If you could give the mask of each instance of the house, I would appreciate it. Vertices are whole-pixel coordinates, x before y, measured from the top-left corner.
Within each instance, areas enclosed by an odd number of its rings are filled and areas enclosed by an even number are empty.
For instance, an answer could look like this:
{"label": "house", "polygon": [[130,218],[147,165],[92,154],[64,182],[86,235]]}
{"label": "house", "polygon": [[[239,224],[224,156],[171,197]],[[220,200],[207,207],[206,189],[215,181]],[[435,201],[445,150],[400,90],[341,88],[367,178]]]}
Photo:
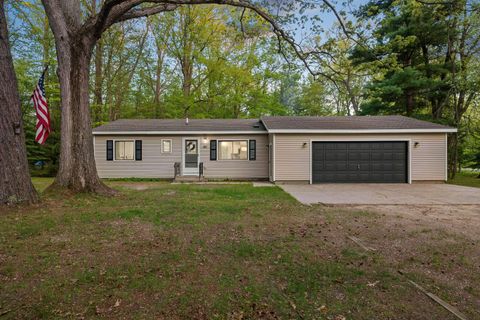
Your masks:
{"label": "house", "polygon": [[93,129],[96,165],[100,178],[144,177],[153,178],[174,178],[176,166],[181,176],[197,176],[202,173],[206,179],[266,179],[278,183],[411,183],[417,181],[445,181],[447,177],[447,133],[457,132],[455,128],[401,116],[306,117],[294,116],[267,116],[260,119],[177,119],[118,120]]}

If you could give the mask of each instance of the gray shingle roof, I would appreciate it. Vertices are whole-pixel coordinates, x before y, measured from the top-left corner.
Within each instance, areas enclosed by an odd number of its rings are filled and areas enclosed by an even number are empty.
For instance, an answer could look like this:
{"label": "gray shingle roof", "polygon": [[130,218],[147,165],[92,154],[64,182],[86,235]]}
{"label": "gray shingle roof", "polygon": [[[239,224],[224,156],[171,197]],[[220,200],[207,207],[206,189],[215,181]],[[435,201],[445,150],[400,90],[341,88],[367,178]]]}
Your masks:
{"label": "gray shingle roof", "polygon": [[205,133],[225,132],[229,133],[246,132],[260,133],[268,131],[279,131],[286,130],[290,132],[310,130],[331,130],[332,132],[344,130],[417,130],[432,129],[445,132],[455,130],[454,128],[448,127],[443,125],[401,116],[335,116],[321,117],[299,116],[267,116],[261,118],[261,122],[257,119],[190,119],[187,125],[185,119],[123,119],[111,122],[93,129],[94,134],[119,133],[153,133],[157,132],[178,133],[188,132]]}
{"label": "gray shingle roof", "polygon": [[233,133],[241,131],[246,132],[266,132],[263,124],[257,119],[190,119],[186,125],[186,119],[120,119],[92,129],[94,133],[109,132],[156,132],[154,131],[163,132],[233,132]]}
{"label": "gray shingle roof", "polygon": [[326,117],[294,116],[267,116],[261,118],[267,129],[268,130],[368,130],[423,129],[443,129],[448,130],[453,128],[438,124],[402,116],[330,116]]}

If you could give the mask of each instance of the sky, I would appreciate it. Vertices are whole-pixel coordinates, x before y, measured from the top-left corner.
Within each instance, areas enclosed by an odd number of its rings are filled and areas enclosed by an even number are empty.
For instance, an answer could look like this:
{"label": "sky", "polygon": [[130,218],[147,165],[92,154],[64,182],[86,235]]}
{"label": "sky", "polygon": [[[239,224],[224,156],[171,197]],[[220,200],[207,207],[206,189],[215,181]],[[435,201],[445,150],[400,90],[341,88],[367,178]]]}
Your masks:
{"label": "sky", "polygon": [[[329,30],[333,28],[338,27],[338,21],[333,11],[321,9],[320,7],[316,7],[308,10],[305,14],[310,17],[319,16],[321,20],[320,26],[325,30]],[[344,5],[342,0],[334,0],[330,1],[335,7],[338,12],[347,12],[347,19],[354,19],[350,13],[358,9],[362,5],[366,4],[370,0],[352,0],[350,4]],[[299,42],[308,37],[313,24],[312,20],[309,20],[303,25],[304,29],[297,28],[297,32],[290,26],[288,27],[290,32],[294,33],[294,36],[297,42]],[[321,0],[314,0],[315,3],[319,2],[320,4]],[[300,16],[300,12],[296,13]]]}

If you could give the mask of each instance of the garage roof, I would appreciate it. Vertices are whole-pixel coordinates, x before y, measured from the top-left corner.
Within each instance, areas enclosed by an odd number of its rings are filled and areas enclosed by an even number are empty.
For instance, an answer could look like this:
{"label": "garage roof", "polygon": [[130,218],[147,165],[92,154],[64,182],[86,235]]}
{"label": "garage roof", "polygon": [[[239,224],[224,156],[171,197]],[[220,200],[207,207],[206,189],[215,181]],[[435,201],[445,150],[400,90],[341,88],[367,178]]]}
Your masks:
{"label": "garage roof", "polygon": [[456,132],[456,129],[447,126],[402,116],[328,116],[324,117],[308,116],[267,116],[260,118],[269,132],[289,132],[293,133],[314,132],[331,133],[340,132],[429,132]]}

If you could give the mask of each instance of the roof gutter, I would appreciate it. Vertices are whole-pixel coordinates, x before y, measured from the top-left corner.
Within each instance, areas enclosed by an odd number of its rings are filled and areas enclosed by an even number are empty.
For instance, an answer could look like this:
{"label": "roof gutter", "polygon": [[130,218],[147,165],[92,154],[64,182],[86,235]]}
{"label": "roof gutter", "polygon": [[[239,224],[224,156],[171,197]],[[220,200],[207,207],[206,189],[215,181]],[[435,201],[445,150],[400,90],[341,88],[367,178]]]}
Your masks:
{"label": "roof gutter", "polygon": [[352,134],[387,133],[395,134],[396,133],[454,133],[458,131],[456,128],[434,129],[356,129],[340,130],[332,129],[328,130],[324,129],[320,130],[310,129],[268,129],[265,131],[92,131],[93,135],[190,135],[202,135],[206,134],[211,135],[230,135],[234,134],[239,135],[243,135],[277,133],[304,134]]}
{"label": "roof gutter", "polygon": [[238,135],[243,134],[267,134],[267,131],[92,131],[93,135],[193,135],[197,134],[201,135],[205,134],[212,135],[228,134],[229,135],[234,134]]}
{"label": "roof gutter", "polygon": [[320,130],[312,129],[268,129],[268,133],[290,133],[294,134],[303,133],[308,134],[306,133],[333,134],[347,134],[370,133],[452,133],[457,132],[456,128],[443,128],[441,129],[355,129],[342,130],[332,129],[328,130],[324,129]]}

